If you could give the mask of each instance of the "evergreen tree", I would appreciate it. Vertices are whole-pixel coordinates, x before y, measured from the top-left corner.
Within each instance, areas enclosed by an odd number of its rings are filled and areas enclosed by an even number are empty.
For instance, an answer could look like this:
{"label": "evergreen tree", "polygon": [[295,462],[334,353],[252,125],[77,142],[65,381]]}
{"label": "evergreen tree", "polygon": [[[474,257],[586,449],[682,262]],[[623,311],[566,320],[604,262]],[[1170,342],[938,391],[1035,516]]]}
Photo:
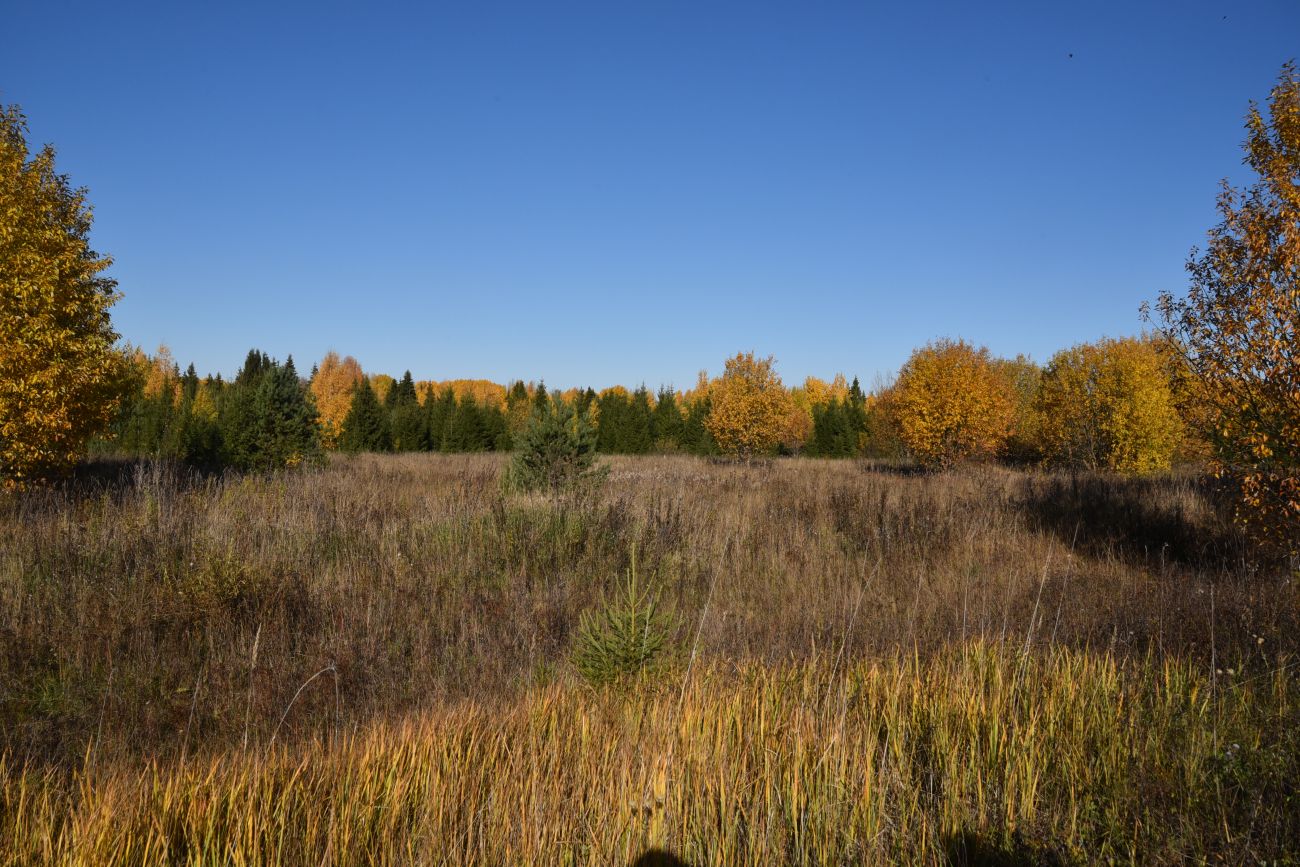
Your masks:
{"label": "evergreen tree", "polygon": [[257,349],[251,349],[248,354],[244,363],[235,378],[234,386],[255,385],[263,373],[271,367],[272,361],[266,354]]}
{"label": "evergreen tree", "polygon": [[484,433],[485,447],[490,450],[501,451],[511,451],[513,444],[513,435],[510,429],[505,411],[500,406],[493,405],[482,408],[482,425]]}
{"label": "evergreen tree", "polygon": [[504,478],[507,487],[515,490],[544,491],[554,494],[584,486],[598,484],[606,474],[605,468],[595,466],[597,431],[591,420],[589,411],[576,412],[576,403],[561,401],[536,408],[523,434]]}
{"label": "evergreen tree", "polygon": [[408,369],[401,379],[391,388],[386,396],[385,403],[390,415],[390,423],[394,448],[398,451],[414,451],[429,450],[430,445],[427,413],[419,404],[413,379]]}
{"label": "evergreen tree", "polygon": [[682,440],[685,427],[685,421],[678,403],[675,391],[669,387],[661,387],[658,393],[653,416],[652,432],[656,448],[667,450],[677,450],[682,448]]}
{"label": "evergreen tree", "polygon": [[352,404],[342,424],[339,439],[339,448],[351,453],[364,452],[386,452],[392,450],[393,444],[388,415],[378,400],[368,378],[363,377],[355,387]]}
{"label": "evergreen tree", "polygon": [[706,396],[696,398],[691,402],[685,422],[683,433],[683,446],[688,452],[698,455],[708,455],[717,454],[717,447],[705,423],[711,411],[711,400]]}
{"label": "evergreen tree", "polygon": [[384,405],[390,412],[403,405],[418,403],[417,391],[411,373],[408,369],[401,379],[390,388],[385,396]]}
{"label": "evergreen tree", "polygon": [[624,417],[626,408],[626,399],[620,391],[610,390],[599,396],[597,400],[598,413],[597,418],[597,448],[603,453],[617,453],[622,450]]}
{"label": "evergreen tree", "polygon": [[545,385],[544,380],[539,380],[536,391],[533,398],[533,403],[534,409],[541,410],[549,409],[550,397]]}
{"label": "evergreen tree", "polygon": [[644,454],[649,452],[653,444],[653,412],[650,402],[649,392],[643,384],[633,394],[628,402],[623,427],[622,452],[633,454]]}
{"label": "evergreen tree", "polygon": [[467,394],[456,406],[448,425],[443,444],[443,451],[454,452],[465,452],[482,451],[487,447],[486,436],[479,405]]}
{"label": "evergreen tree", "polygon": [[181,378],[182,398],[186,398],[193,399],[199,387],[200,381],[195,369],[194,364],[190,362],[185,373]]}
{"label": "evergreen tree", "polygon": [[447,433],[456,410],[457,403],[454,391],[450,385],[444,387],[436,399],[427,400],[426,407],[428,418],[428,433],[431,449],[437,451],[451,451],[447,446]]}
{"label": "evergreen tree", "polygon": [[318,420],[314,404],[306,385],[298,376],[291,355],[283,365],[273,363],[263,371],[253,402],[254,416],[258,434],[256,457],[251,468],[266,470],[317,462],[321,457]]}

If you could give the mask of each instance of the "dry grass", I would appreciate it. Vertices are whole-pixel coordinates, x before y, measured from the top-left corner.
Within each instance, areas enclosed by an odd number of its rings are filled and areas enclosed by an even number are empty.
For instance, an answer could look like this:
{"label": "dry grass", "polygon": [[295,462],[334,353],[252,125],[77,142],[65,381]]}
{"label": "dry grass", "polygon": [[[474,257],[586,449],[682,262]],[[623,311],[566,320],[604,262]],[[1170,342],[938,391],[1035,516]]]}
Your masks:
{"label": "dry grass", "polygon": [[[690,458],[617,458],[604,493],[582,504],[501,495],[494,455],[338,458],[320,472],[269,478],[188,479],[156,466],[0,503],[0,793],[0,835],[9,829],[14,863],[120,857],[123,863],[177,862],[262,863],[277,844],[313,863],[612,863],[659,839],[701,863],[935,862],[964,842],[989,856],[1167,860],[1294,851],[1295,822],[1280,811],[1297,765],[1291,680],[1300,616],[1294,580],[1245,567],[1239,537],[1216,517],[1201,483],[1190,476],[1137,481],[982,470],[933,477],[867,464],[797,460],[739,468]],[[663,681],[616,700],[578,686],[567,659],[579,617],[619,580],[635,547],[639,568],[677,612],[680,658]],[[657,784],[668,794],[646,817],[630,806]],[[701,675],[681,680],[691,646]]]}
{"label": "dry grass", "polygon": [[536,689],[505,705],[457,702],[341,739],[129,770],[93,765],[78,777],[0,766],[0,837],[9,841],[3,864],[618,864],[652,846],[668,848],[695,865],[798,864],[1070,863],[1100,861],[1177,864],[1209,859],[1240,863],[1285,855],[1300,834],[1295,785],[1300,708],[1288,677],[1279,673],[1213,690],[1207,678],[1187,662],[1120,664],[1111,656],[1059,650],[1032,657],[983,643],[921,659],[900,655],[839,670],[829,661],[788,666],[715,665],[679,690],[646,688],[613,697],[562,685]]}

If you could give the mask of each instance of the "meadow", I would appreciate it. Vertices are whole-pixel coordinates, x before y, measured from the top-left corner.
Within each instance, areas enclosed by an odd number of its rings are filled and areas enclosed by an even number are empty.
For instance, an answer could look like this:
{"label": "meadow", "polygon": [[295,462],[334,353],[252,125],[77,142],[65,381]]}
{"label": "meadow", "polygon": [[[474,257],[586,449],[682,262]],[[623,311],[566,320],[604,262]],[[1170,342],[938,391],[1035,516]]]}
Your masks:
{"label": "meadow", "polygon": [[[1289,863],[1300,853],[1300,706],[1295,682],[1300,616],[1294,576],[1250,562],[1243,538],[1217,507],[1212,482],[1189,472],[1140,478],[979,467],[929,475],[895,463],[787,459],[738,464],[687,457],[610,458],[607,484],[586,495],[552,497],[503,493],[498,455],[333,456],[320,471],[206,477],[161,463],[101,463],[64,485],[0,500],[0,753],[0,864],[403,864],[626,863],[657,847],[691,864]],[[632,566],[671,614],[673,637],[654,671],[612,687],[591,687],[570,661],[580,620],[618,590]]]}

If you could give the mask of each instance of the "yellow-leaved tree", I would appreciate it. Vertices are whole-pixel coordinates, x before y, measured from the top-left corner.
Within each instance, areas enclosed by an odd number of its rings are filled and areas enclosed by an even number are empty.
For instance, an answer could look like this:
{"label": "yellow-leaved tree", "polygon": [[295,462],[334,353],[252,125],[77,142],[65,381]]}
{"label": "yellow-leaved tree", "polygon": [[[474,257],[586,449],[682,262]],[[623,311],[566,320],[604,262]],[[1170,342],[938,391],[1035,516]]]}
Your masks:
{"label": "yellow-leaved tree", "polygon": [[1192,282],[1185,299],[1163,292],[1157,305],[1165,332],[1172,345],[1185,356],[1195,399],[1203,404],[1201,420],[1220,474],[1232,480],[1239,491],[1238,516],[1264,544],[1300,558],[1300,78],[1294,65],[1287,64],[1270,96],[1268,117],[1252,102],[1246,121],[1245,162],[1258,177],[1246,190],[1235,190],[1225,182],[1217,205],[1222,221],[1209,232],[1208,246],[1202,255],[1194,252],[1187,266]]}
{"label": "yellow-leaved tree", "polygon": [[901,442],[921,465],[929,469],[943,469],[968,460],[992,457],[1004,447],[1014,423],[1015,403],[1009,381],[994,365],[987,349],[974,347],[966,342],[943,339],[916,350],[901,369],[890,399]]}
{"label": "yellow-leaved tree", "polygon": [[1049,362],[1041,378],[1036,401],[1041,449],[1046,461],[1056,465],[1111,470],[1134,474],[1148,473],[1168,468],[1181,440],[1182,428],[1166,363],[1155,346],[1146,339],[1126,338],[1080,345],[1058,352]]}
{"label": "yellow-leaved tree", "polygon": [[321,426],[321,443],[327,449],[336,449],[343,422],[351,407],[355,389],[364,376],[361,366],[353,356],[340,357],[336,351],[330,351],[319,363],[310,384],[310,388],[315,400]]}
{"label": "yellow-leaved tree", "polygon": [[792,408],[789,395],[776,371],[774,357],[756,358],[753,352],[739,353],[726,361],[723,375],[708,385],[710,409],[704,424],[722,453],[747,459],[771,451],[788,431]]}
{"label": "yellow-leaved tree", "polygon": [[83,455],[87,439],[106,430],[122,395],[127,359],[113,347],[117,339],[108,310],[118,298],[115,281],[102,275],[112,261],[94,252],[88,243],[92,217],[84,189],[75,189],[55,169],[55,153],[50,145],[31,156],[26,142],[27,120],[16,106],[0,107],[0,477],[7,486],[21,486],[32,480],[66,471]]}

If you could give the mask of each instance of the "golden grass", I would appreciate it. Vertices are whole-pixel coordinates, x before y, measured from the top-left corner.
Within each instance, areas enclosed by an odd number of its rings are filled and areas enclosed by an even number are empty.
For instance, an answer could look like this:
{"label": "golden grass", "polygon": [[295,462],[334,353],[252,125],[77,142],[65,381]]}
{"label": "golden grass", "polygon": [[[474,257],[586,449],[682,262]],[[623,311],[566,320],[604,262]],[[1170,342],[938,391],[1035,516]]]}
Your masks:
{"label": "golden grass", "polygon": [[907,653],[843,666],[830,659],[781,666],[710,664],[685,681],[663,680],[622,693],[599,693],[567,684],[533,689],[506,703],[455,702],[348,736],[143,766],[86,764],[74,774],[0,763],[0,864],[446,864],[624,864],[652,846],[670,850],[691,864],[1177,863],[1271,859],[1294,853],[1300,820],[1294,799],[1299,705],[1285,671],[1215,687],[1195,665],[1173,660],[1120,661],[1110,655],[1058,649],[1029,654],[997,644],[972,643],[923,659]]}

